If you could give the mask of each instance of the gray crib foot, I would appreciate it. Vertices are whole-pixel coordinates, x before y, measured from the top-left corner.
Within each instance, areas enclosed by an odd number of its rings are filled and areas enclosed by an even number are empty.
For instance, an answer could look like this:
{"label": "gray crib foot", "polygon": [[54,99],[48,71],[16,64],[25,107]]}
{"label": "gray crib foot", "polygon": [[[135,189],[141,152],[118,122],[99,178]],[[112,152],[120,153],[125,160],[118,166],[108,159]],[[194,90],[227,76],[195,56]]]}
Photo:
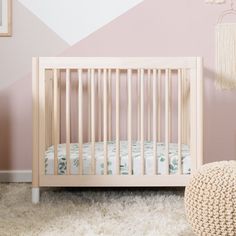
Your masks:
{"label": "gray crib foot", "polygon": [[40,197],[40,189],[35,187],[33,187],[32,190],[32,203],[35,204],[39,203]]}

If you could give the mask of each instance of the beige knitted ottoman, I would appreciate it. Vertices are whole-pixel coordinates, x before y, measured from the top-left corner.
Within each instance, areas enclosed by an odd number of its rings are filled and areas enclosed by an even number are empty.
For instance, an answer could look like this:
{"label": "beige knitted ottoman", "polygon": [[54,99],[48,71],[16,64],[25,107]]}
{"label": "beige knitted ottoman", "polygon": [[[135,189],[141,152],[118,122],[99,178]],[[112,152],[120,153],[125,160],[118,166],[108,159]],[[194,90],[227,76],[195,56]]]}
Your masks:
{"label": "beige knitted ottoman", "polygon": [[224,161],[204,165],[197,173],[193,175],[188,186],[186,187],[185,194],[185,206],[187,218],[193,229],[196,235],[217,236],[236,236],[236,161]]}

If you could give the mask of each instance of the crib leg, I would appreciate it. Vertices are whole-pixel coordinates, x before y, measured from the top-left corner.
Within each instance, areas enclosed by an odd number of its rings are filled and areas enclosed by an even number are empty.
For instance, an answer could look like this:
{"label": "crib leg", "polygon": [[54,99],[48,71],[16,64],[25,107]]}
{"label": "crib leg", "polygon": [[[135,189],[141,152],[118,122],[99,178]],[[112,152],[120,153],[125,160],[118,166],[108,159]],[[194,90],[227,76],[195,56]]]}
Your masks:
{"label": "crib leg", "polygon": [[32,190],[32,203],[35,204],[39,203],[40,197],[40,188],[36,187],[33,187]]}

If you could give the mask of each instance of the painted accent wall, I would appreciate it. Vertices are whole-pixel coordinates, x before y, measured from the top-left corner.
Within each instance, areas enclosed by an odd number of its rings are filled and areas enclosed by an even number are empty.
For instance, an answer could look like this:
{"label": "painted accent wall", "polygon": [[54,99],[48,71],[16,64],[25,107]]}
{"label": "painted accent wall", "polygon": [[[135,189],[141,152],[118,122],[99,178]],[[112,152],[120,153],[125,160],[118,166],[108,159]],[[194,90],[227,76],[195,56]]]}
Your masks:
{"label": "painted accent wall", "polygon": [[[204,56],[204,162],[217,161],[221,160],[236,159],[236,91],[220,91],[215,89],[214,84],[215,75],[214,64],[214,27],[221,11],[227,9],[228,5],[208,5],[202,0],[158,0],[133,1],[123,7],[123,12],[116,12],[105,22],[82,37],[78,37],[75,41],[68,40],[69,36],[65,37],[43,19],[28,6],[24,0],[13,0],[13,38],[0,38],[0,170],[31,170],[32,148],[32,127],[31,56],[167,56]],[[84,25],[73,21],[68,27],[77,31],[87,26],[85,20]],[[46,18],[55,17],[55,9],[50,9]],[[67,17],[68,11],[65,11],[63,17]],[[119,0],[113,0],[116,4]],[[43,3],[41,6],[43,11]],[[94,17],[94,21],[98,18]]]}

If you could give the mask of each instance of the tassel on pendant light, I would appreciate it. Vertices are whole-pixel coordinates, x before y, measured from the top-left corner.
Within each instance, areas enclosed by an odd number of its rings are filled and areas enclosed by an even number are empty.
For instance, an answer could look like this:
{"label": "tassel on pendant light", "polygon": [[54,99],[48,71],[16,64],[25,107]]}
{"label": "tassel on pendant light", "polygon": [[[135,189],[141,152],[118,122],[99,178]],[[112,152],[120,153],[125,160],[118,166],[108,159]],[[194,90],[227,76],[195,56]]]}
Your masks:
{"label": "tassel on pendant light", "polygon": [[215,33],[216,41],[216,70],[217,74],[216,83],[216,87],[220,89],[232,89],[236,88],[236,23],[221,23],[216,25]]}
{"label": "tassel on pendant light", "polygon": [[220,89],[236,89],[236,23],[222,23],[224,17],[231,14],[236,15],[236,11],[234,8],[234,4],[233,0],[231,0],[231,8],[223,12],[220,16],[217,24],[215,28],[216,48],[216,71],[217,75],[216,80],[216,87]]}

